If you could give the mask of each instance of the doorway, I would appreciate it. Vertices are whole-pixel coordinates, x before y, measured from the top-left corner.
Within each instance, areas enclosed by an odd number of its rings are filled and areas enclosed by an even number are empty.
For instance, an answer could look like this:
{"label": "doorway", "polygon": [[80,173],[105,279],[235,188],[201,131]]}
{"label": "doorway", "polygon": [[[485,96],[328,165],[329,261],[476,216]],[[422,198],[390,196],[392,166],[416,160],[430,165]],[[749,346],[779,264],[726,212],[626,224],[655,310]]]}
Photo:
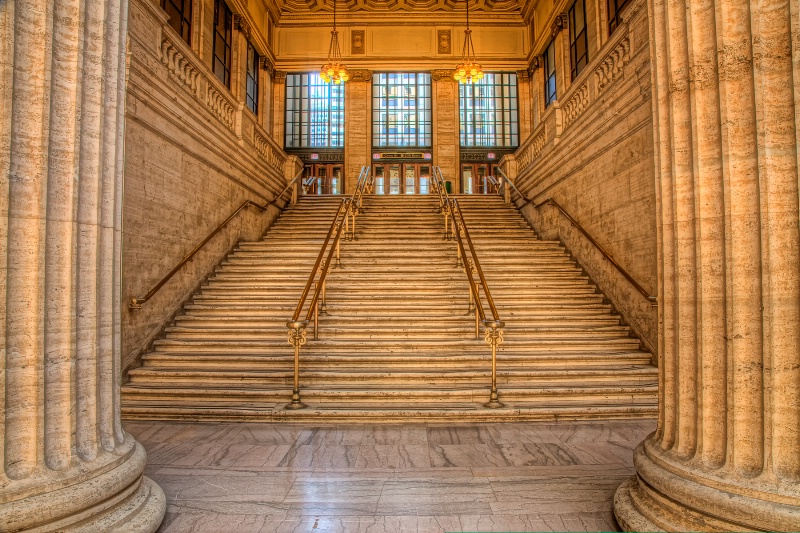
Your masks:
{"label": "doorway", "polygon": [[343,169],[343,163],[319,163],[315,164],[307,164],[304,166],[302,182],[304,194],[309,195],[337,195],[344,194]]}
{"label": "doorway", "polygon": [[497,174],[494,169],[500,165],[486,161],[482,162],[468,163],[461,163],[461,180],[462,188],[461,193],[466,194],[497,194]]}
{"label": "doorway", "polygon": [[427,163],[414,163],[398,162],[386,164],[377,164],[373,166],[374,186],[374,194],[400,195],[430,194],[430,185],[431,165]]}

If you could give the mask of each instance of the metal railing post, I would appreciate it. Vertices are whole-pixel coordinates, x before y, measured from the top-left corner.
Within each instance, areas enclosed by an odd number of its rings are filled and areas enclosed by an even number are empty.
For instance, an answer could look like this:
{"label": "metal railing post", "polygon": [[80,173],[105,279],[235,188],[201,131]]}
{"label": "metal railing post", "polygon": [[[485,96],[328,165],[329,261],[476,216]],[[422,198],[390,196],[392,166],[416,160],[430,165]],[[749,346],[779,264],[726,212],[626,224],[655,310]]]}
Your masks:
{"label": "metal railing post", "polygon": [[300,347],[306,343],[306,331],[307,321],[290,321],[286,323],[289,330],[289,342],[294,348],[294,364],[293,387],[291,402],[285,406],[288,409],[301,409],[307,406],[301,400],[299,386],[299,355]]}
{"label": "metal railing post", "polygon": [[503,343],[503,332],[504,322],[497,320],[483,322],[486,328],[485,333],[485,341],[491,345],[492,356],[491,358],[492,362],[491,379],[492,377],[490,397],[489,401],[483,405],[488,408],[500,408],[505,406],[499,399],[497,389],[497,347]]}

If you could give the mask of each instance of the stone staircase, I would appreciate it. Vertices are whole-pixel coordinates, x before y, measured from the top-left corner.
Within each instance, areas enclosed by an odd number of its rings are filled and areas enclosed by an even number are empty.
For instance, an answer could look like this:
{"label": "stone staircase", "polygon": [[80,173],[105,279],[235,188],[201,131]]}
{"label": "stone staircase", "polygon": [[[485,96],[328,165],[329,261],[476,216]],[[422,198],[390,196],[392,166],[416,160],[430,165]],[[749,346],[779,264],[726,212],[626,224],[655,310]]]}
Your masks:
{"label": "stone staircase", "polygon": [[468,312],[468,284],[463,268],[456,268],[455,243],[443,240],[443,222],[434,196],[368,196],[358,220],[356,241],[342,241],[342,265],[328,272],[327,314],[320,316],[319,340],[310,340],[301,350],[301,395],[308,408],[300,410],[283,409],[291,396],[293,348],[288,344],[285,324],[293,312],[341,197],[306,197],[286,212],[260,242],[242,243],[219,268],[170,327],[122,388],[122,414],[127,419],[267,420],[305,421],[310,419],[392,421],[415,419],[430,421],[489,421],[576,418],[654,417],[657,410],[657,373],[647,354],[558,242],[539,240],[517,212],[493,196],[458,197],[506,331],[498,356],[498,389],[505,408],[485,409],[490,383],[490,347],[475,335],[474,315]]}

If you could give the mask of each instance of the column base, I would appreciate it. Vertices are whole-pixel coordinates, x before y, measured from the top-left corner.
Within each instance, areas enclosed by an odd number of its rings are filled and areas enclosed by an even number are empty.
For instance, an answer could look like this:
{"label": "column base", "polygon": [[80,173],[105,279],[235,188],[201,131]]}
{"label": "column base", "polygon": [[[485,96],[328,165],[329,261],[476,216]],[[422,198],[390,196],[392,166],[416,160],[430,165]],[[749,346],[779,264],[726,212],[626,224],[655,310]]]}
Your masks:
{"label": "column base", "polygon": [[146,457],[143,447],[127,434],[126,439],[114,453],[105,452],[92,462],[80,463],[64,471],[47,471],[23,480],[9,480],[0,499],[0,521],[9,531],[62,532],[102,533],[111,532],[152,533],[158,529],[166,511],[166,499],[160,487],[143,474]]}
{"label": "column base", "polygon": [[[637,475],[626,481],[618,488],[614,501],[614,512],[620,526],[627,531],[800,531],[800,511],[796,497],[768,493],[764,491],[749,491],[738,484],[726,484],[718,479],[704,477],[702,471],[695,475],[684,465],[660,464],[647,454],[647,440],[637,448],[634,454]],[[677,466],[683,466],[682,472]]]}

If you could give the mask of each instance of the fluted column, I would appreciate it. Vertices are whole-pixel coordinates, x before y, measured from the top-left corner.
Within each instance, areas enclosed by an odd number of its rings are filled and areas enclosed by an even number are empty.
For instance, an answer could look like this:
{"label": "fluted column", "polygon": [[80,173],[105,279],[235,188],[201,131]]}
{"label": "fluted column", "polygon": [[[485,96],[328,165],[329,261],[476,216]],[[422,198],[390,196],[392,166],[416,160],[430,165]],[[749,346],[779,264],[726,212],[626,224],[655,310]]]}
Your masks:
{"label": "fluted column", "polygon": [[13,531],[35,528],[39,531],[155,531],[164,515],[164,493],[144,475],[145,451],[121,428],[119,399],[120,305],[119,290],[122,178],[123,105],[125,90],[125,43],[127,11],[126,0],[16,0],[0,3],[0,211],[0,266],[6,276],[0,285],[2,371],[0,381],[3,416],[0,425],[0,530]]}
{"label": "fluted column", "polygon": [[800,531],[800,306],[800,233],[798,229],[798,120],[800,89],[797,4],[784,0],[749,2],[729,0],[651,1],[654,119],[658,172],[660,268],[659,345],[660,393],[658,429],[634,453],[637,475],[619,488],[614,507],[620,525],[629,530],[709,531],[755,529],[781,531]]}

